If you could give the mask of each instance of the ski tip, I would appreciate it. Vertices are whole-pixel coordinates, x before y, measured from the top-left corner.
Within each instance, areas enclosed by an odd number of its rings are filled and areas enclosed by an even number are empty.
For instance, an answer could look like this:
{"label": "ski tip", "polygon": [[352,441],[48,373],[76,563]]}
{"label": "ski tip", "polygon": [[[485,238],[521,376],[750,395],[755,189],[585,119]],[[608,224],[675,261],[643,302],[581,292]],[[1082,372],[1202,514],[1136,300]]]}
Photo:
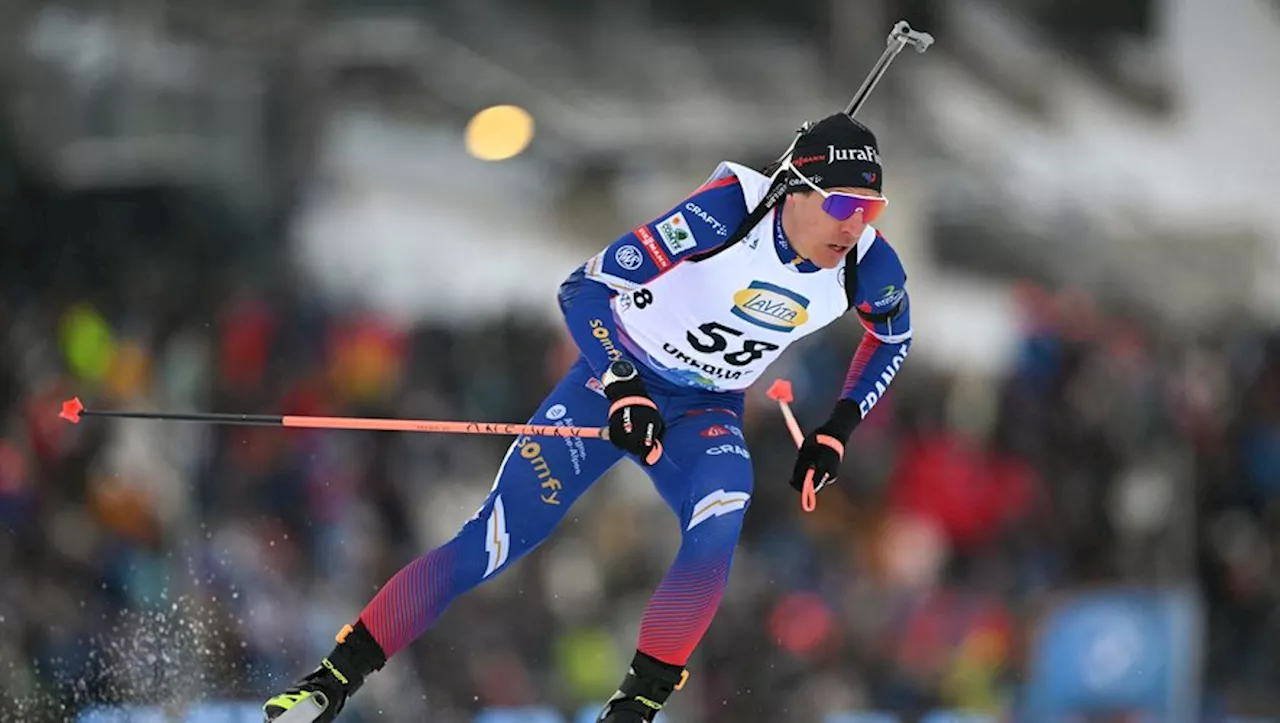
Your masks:
{"label": "ski tip", "polygon": [[792,385],[789,380],[779,378],[774,381],[766,392],[770,399],[781,402],[790,403],[794,400]]}
{"label": "ski tip", "polygon": [[315,691],[293,707],[273,719],[269,719],[270,723],[313,723],[329,708],[330,702],[328,698],[323,692]]}
{"label": "ski tip", "polygon": [[59,417],[73,424],[79,423],[81,415],[85,408],[78,398],[74,397],[63,402]]}

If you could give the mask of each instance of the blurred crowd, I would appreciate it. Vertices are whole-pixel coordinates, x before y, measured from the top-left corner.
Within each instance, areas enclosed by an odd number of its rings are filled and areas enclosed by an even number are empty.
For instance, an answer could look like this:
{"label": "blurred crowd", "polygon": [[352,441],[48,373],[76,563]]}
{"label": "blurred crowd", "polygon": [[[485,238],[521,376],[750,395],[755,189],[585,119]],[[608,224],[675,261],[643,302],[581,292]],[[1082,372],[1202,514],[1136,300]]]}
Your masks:
{"label": "blurred crowd", "polygon": [[[524,420],[576,354],[559,324],[517,315],[470,327],[429,319],[407,328],[367,311],[315,299],[263,239],[271,230],[241,228],[205,197],[155,190],[89,196],[8,185],[0,228],[0,609],[0,689],[19,720],[64,720],[88,705],[128,700],[178,704],[206,697],[256,699],[308,669],[381,584],[403,564],[451,536],[482,500],[509,439],[89,420],[75,427],[56,417],[62,400],[77,395],[91,407],[500,420]],[[1174,584],[1198,577],[1207,604],[1209,705],[1245,712],[1280,710],[1273,686],[1277,649],[1274,496],[1280,489],[1280,336],[1236,319],[1202,330],[1160,328],[1132,309],[1107,310],[1071,293],[1028,287],[1020,293],[1026,321],[1017,360],[999,378],[974,378],[908,361],[889,395],[855,434],[839,484],[806,516],[785,481],[795,452],[775,406],[754,390],[745,425],[757,472],[755,497],[722,610],[692,664],[695,682],[671,706],[674,721],[815,720],[824,712],[865,707],[915,713],[940,707],[998,712],[1016,698],[1036,622],[1065,594],[1115,583]],[[626,668],[644,603],[674,554],[679,530],[641,472],[623,464],[583,500],[552,539],[515,567],[456,603],[437,627],[371,680],[349,719],[469,721],[481,708],[547,704],[570,713],[606,698]],[[825,414],[858,338],[850,327],[795,348],[781,371],[795,382],[801,423],[811,426]]]}

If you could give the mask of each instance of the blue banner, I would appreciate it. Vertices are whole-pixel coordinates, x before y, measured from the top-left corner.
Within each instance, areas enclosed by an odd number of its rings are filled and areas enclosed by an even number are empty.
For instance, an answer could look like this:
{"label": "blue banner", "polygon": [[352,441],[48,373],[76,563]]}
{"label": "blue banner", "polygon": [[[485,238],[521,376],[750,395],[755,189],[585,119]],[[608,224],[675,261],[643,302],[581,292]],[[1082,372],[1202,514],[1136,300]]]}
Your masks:
{"label": "blue banner", "polygon": [[1196,598],[1187,593],[1120,590],[1078,595],[1052,613],[1043,623],[1033,655],[1018,719],[1046,723],[1067,719],[1074,713],[1132,713],[1160,723],[1191,723],[1198,719],[1202,622]]}

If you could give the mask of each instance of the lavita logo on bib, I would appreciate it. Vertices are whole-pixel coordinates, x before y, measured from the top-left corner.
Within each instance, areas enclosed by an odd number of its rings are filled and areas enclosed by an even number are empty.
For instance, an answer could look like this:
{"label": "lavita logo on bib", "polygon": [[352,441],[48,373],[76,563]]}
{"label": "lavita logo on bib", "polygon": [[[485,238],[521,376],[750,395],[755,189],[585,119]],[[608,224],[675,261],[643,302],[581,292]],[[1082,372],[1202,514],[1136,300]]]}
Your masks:
{"label": "lavita logo on bib", "polygon": [[754,281],[746,288],[735,293],[734,300],[733,314],[757,326],[775,331],[787,333],[807,322],[809,317],[808,306],[810,300],[792,291],[763,281]]}

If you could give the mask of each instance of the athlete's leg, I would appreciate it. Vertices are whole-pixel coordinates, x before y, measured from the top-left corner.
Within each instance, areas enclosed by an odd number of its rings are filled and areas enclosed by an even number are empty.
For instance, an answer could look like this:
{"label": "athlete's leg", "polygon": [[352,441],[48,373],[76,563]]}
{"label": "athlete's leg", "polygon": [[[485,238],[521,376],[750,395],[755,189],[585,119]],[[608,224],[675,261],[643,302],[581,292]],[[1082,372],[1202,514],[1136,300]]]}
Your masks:
{"label": "athlete's leg", "polygon": [[[479,510],[450,541],[413,561],[394,575],[361,612],[357,621],[340,632],[336,648],[303,683],[270,700],[265,708],[269,720],[307,702],[308,693],[318,690],[334,701],[316,721],[332,720],[348,696],[361,686],[364,677],[429,629],[455,598],[501,571],[545,540],[577,499],[623,456],[621,451],[606,441],[543,437],[520,437],[508,448],[490,492]],[[592,372],[580,360],[539,407],[531,422],[570,426],[606,426],[609,401],[588,385]]]}
{"label": "athlete's leg", "polygon": [[752,462],[736,414],[721,409],[683,417],[670,427],[665,438],[671,464],[654,468],[652,476],[659,491],[680,520],[682,542],[675,560],[649,602],[642,621],[638,650],[664,662],[683,666],[711,624],[721,599],[753,486]]}
{"label": "athlete's leg", "polygon": [[752,465],[735,410],[709,409],[670,420],[664,440],[667,454],[650,472],[658,491],[679,518],[683,538],[675,560],[652,597],[642,619],[637,651],[628,675],[601,718],[608,723],[650,720],[673,690],[682,683],[685,665],[714,618],[728,580],[730,567],[753,486]]}
{"label": "athlete's leg", "polygon": [[[492,490],[481,507],[452,540],[412,562],[391,579],[361,613],[360,618],[389,657],[427,630],[454,598],[497,573],[544,541],[575,501],[622,457],[622,452],[606,441],[543,437],[519,437],[513,442],[502,462]],[[581,362],[563,379],[530,421],[568,426],[606,426],[609,401],[587,386],[591,371]]]}

